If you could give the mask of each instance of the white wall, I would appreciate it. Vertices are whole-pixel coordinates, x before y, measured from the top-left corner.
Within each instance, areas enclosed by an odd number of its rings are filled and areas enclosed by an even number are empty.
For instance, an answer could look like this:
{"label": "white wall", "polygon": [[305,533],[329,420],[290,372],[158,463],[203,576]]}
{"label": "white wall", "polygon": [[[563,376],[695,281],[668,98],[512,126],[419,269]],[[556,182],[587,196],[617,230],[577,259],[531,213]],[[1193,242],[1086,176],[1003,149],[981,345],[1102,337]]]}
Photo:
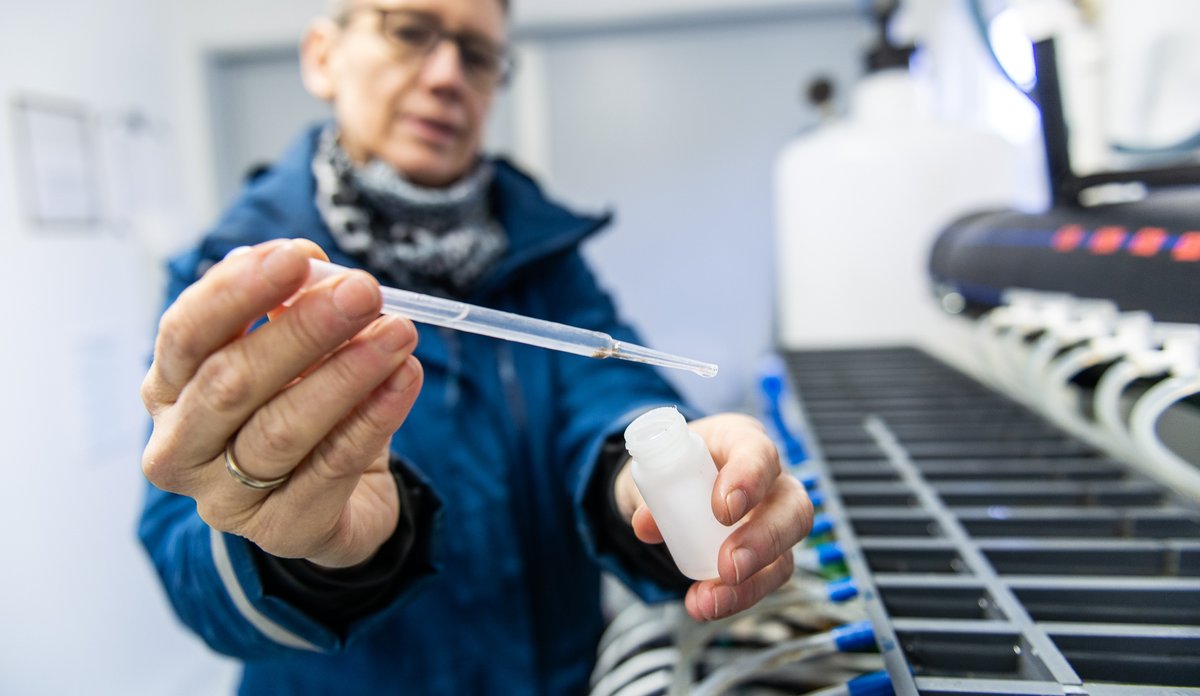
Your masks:
{"label": "white wall", "polygon": [[720,364],[720,374],[712,381],[674,370],[666,374],[691,400],[707,410],[736,410],[746,404],[764,355],[774,350],[774,222],[771,184],[772,164],[779,151],[809,118],[800,102],[803,86],[817,74],[831,75],[844,89],[858,75],[862,25],[855,11],[846,10],[719,22],[687,21],[644,28],[567,34],[542,40],[546,76],[548,189],[585,209],[613,209],[616,224],[585,248],[601,278],[647,341],[658,349]]}
{"label": "white wall", "polygon": [[[134,534],[144,483],[138,463],[147,423],[138,395],[160,292],[148,270],[158,239],[179,234],[165,214],[156,228],[118,225],[48,229],[30,223],[21,195],[27,176],[14,145],[12,98],[30,93],[74,101],[94,115],[94,134],[108,133],[116,116],[133,108],[174,127],[174,75],[163,59],[172,44],[162,29],[171,25],[169,4],[153,0],[6,2],[0,12],[0,172],[0,241],[4,264],[0,285],[5,338],[0,343],[0,418],[4,450],[0,508],[0,544],[4,558],[0,586],[0,694],[214,693],[229,688],[233,667],[213,657],[176,624]],[[110,194],[119,182],[105,175],[98,182]],[[120,162],[104,161],[105,172],[118,171]]]}

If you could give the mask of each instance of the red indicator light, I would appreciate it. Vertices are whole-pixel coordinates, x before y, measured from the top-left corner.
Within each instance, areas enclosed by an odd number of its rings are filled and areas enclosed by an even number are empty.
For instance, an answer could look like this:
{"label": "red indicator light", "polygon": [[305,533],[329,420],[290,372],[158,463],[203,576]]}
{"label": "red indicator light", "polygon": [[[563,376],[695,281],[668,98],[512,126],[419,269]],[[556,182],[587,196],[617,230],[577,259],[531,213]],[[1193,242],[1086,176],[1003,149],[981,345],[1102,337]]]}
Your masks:
{"label": "red indicator light", "polygon": [[1089,247],[1092,253],[1100,255],[1109,255],[1114,253],[1120,249],[1127,235],[1125,228],[1114,226],[1099,227],[1094,233],[1090,242]]}
{"label": "red indicator light", "polygon": [[1079,247],[1085,237],[1086,233],[1082,226],[1078,225],[1065,225],[1057,230],[1053,236],[1051,242],[1053,248],[1060,252],[1066,252],[1071,251]]}
{"label": "red indicator light", "polygon": [[1189,261],[1191,262],[1200,261],[1200,232],[1196,231],[1192,231],[1181,234],[1172,251],[1172,258],[1177,261]]}
{"label": "red indicator light", "polygon": [[1146,227],[1140,229],[1132,238],[1129,245],[1129,251],[1132,255],[1142,257],[1151,257],[1158,253],[1162,248],[1168,237],[1166,230],[1162,228]]}

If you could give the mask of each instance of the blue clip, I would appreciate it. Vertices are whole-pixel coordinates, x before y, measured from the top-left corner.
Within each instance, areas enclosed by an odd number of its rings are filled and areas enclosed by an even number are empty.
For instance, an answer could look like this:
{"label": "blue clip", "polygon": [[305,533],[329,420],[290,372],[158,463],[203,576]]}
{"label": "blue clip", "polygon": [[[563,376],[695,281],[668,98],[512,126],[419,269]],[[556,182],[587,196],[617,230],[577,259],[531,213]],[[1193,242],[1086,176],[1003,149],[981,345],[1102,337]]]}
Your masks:
{"label": "blue clip", "polygon": [[854,678],[847,683],[847,689],[850,696],[894,696],[895,692],[889,675],[886,671],[878,671]]}
{"label": "blue clip", "polygon": [[775,356],[767,362],[760,374],[760,388],[765,398],[767,415],[779,438],[782,442],[789,464],[797,465],[807,461],[808,457],[803,438],[789,428],[784,418],[781,403],[785,397],[786,385],[784,377],[786,370],[786,366],[781,358]]}
{"label": "blue clip", "polygon": [[826,567],[842,562],[845,556],[844,552],[837,542],[826,542],[815,547],[818,560],[821,566]]}
{"label": "blue clip", "polygon": [[855,582],[851,577],[838,580],[827,583],[826,588],[826,593],[829,600],[835,602],[841,602],[849,600],[858,595],[858,589]]}
{"label": "blue clip", "polygon": [[812,527],[809,537],[819,537],[828,534],[833,531],[834,525],[832,520],[829,516],[822,513],[814,515]]}
{"label": "blue clip", "polygon": [[868,620],[839,626],[831,631],[832,636],[838,650],[844,652],[859,650],[871,647],[875,645],[873,628]]}

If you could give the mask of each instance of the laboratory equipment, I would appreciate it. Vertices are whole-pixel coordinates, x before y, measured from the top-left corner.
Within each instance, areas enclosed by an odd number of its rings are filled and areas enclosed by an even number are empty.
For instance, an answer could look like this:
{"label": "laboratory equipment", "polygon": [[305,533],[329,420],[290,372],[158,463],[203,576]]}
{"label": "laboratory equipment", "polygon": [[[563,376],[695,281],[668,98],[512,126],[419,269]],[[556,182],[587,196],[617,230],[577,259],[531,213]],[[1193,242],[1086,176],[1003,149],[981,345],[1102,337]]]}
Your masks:
{"label": "laboratory equipment", "polygon": [[812,457],[805,466],[817,472],[831,518],[897,694],[996,694],[1193,694],[1200,677],[1200,505],[1147,476],[1146,472],[1052,426],[1032,410],[924,353],[912,349],[864,348],[787,352],[789,383],[798,399]]}
{"label": "laboratory equipment", "polygon": [[867,59],[873,70],[852,87],[849,114],[793,139],[779,153],[774,165],[773,182],[776,218],[777,333],[780,346],[796,348],[852,342],[901,342],[918,340],[940,332],[948,319],[929,303],[922,275],[930,239],[946,222],[980,207],[1010,206],[1021,198],[1019,150],[1002,138],[967,125],[949,123],[935,115],[920,80],[907,70],[906,54],[898,48],[887,52],[888,38],[881,35],[874,56],[890,56],[890,60]]}
{"label": "laboratory equipment", "polygon": [[[383,313],[403,316],[413,321],[598,359],[612,358],[689,371],[706,378],[715,377],[718,365],[703,362],[616,340],[604,333],[400,289],[382,287]],[[342,266],[312,259],[306,286],[351,270]]]}

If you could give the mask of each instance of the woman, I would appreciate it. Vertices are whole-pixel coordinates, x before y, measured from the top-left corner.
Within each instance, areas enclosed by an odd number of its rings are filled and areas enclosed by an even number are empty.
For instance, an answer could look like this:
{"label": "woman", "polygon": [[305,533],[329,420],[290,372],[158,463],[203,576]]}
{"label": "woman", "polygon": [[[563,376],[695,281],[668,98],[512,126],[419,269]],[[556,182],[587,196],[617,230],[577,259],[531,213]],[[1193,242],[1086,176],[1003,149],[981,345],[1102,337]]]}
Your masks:
{"label": "woman", "polygon": [[[142,467],[152,484],[139,530],[178,613],[211,647],[246,661],[242,692],[572,693],[583,690],[600,628],[599,567],[607,568],[648,601],[685,595],[688,612],[699,621],[723,617],[752,605],[785,581],[792,571],[790,549],[809,529],[812,508],[798,483],[781,473],[775,448],[754,420],[729,414],[694,420],[721,468],[711,503],[724,524],[747,518],[721,549],[720,579],[688,584],[662,551],[657,529],[631,482],[619,435],[634,416],[679,398],[650,368],[602,362],[379,317],[381,281],[588,328],[637,342],[583,262],[577,245],[608,221],[577,216],[545,199],[535,183],[508,164],[480,156],[482,129],[494,93],[509,71],[504,0],[382,0],[336,3],[331,17],[314,21],[301,46],[306,88],[334,105],[335,122],[306,133],[268,173],[256,180],[198,247],[171,262],[170,305],[163,317],[142,396],[155,422]],[[321,282],[282,308],[304,283],[308,259],[327,257],[359,271]],[[272,320],[252,331],[245,330],[266,313]]]}

